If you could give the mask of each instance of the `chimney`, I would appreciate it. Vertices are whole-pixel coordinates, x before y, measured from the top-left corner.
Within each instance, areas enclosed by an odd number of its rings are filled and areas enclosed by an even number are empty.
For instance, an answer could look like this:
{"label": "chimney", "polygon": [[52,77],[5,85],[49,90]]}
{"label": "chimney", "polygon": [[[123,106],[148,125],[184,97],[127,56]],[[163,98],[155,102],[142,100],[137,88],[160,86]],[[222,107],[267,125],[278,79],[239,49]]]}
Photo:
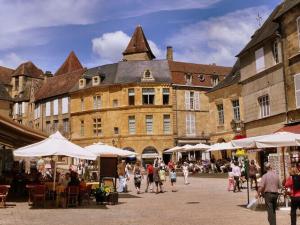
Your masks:
{"label": "chimney", "polygon": [[167,50],[166,57],[167,60],[173,61],[173,50],[172,46],[167,46]]}
{"label": "chimney", "polygon": [[51,71],[46,71],[44,74],[44,81],[46,82],[49,77],[53,77],[53,73],[52,75]]}

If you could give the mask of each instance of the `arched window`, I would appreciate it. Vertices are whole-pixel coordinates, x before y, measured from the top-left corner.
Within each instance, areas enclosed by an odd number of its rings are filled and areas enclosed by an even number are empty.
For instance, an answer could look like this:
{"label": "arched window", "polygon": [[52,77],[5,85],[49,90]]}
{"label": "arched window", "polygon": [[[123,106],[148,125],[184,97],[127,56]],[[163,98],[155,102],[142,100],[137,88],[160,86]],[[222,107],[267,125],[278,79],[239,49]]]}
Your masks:
{"label": "arched window", "polygon": [[142,153],[142,158],[155,158],[159,156],[158,151],[153,146],[149,146],[145,148]]}

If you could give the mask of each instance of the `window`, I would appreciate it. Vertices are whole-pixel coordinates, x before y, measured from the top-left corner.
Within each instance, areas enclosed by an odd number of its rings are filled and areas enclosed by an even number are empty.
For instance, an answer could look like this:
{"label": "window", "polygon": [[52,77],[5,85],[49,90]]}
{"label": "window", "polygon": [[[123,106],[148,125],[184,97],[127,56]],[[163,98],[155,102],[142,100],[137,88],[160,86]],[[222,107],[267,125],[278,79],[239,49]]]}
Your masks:
{"label": "window", "polygon": [[163,115],[163,130],[164,134],[169,134],[171,130],[171,124],[170,126],[171,122],[170,119],[170,115]]}
{"label": "window", "polygon": [[94,76],[92,80],[92,84],[93,86],[101,84],[100,83],[100,77],[98,76]]}
{"label": "window", "polygon": [[298,74],[294,76],[295,90],[296,108],[300,108],[300,74]]}
{"label": "window", "polygon": [[135,134],[136,132],[136,131],[135,116],[129,116],[128,119],[128,126],[129,134]]}
{"label": "window", "polygon": [[152,134],[153,132],[153,116],[151,115],[146,115],[146,133],[148,134]]}
{"label": "window", "polygon": [[93,132],[94,136],[101,136],[102,134],[102,129],[101,118],[94,118],[93,121]]}
{"label": "window", "polygon": [[267,95],[265,95],[260,97],[259,96],[258,100],[260,108],[260,118],[262,118],[266,117],[270,115],[270,107],[269,96]]}
{"label": "window", "polygon": [[80,89],[85,87],[86,83],[86,80],[83,78],[79,80],[79,87]]}
{"label": "window", "polygon": [[69,120],[68,119],[64,119],[63,122],[63,132],[65,133],[69,133]]}
{"label": "window", "polygon": [[40,117],[40,105],[38,104],[35,105],[34,114],[34,118],[37,119]]}
{"label": "window", "polygon": [[153,105],[154,103],[155,92],[154,88],[144,88],[142,89],[143,101],[143,105],[149,105],[149,104]]}
{"label": "window", "polygon": [[233,110],[234,120],[239,121],[240,121],[240,111],[239,100],[233,100],[232,102]]}
{"label": "window", "polygon": [[27,110],[28,103],[26,102],[22,102],[22,106],[21,104],[22,110],[22,114],[25,114]]}
{"label": "window", "polygon": [[275,42],[274,40],[272,52],[273,54],[274,63],[277,64],[280,62],[279,56],[280,57],[279,53],[280,49],[279,50],[280,46],[279,42],[277,39]]}
{"label": "window", "polygon": [[53,100],[53,115],[58,115],[58,99],[54,99],[56,100]]}
{"label": "window", "polygon": [[190,136],[193,135],[195,135],[196,134],[195,129],[195,114],[191,112],[190,112],[186,114],[186,134]]}
{"label": "window", "polygon": [[218,117],[219,125],[223,125],[224,123],[224,113],[223,104],[219,104],[217,105]]}
{"label": "window", "polygon": [[68,111],[69,104],[69,100],[68,97],[64,97],[63,99],[62,97],[62,114],[64,114],[68,113],[69,109]]}
{"label": "window", "polygon": [[186,83],[187,85],[191,85],[192,83],[192,74],[186,74]]}
{"label": "window", "polygon": [[214,88],[217,84],[218,86],[219,80],[219,76],[214,76],[212,79],[212,83]]}
{"label": "window", "polygon": [[93,105],[94,109],[100,109],[101,107],[101,96],[93,96]]}
{"label": "window", "polygon": [[55,133],[58,129],[58,120],[54,120],[53,123],[53,130]]}
{"label": "window", "polygon": [[15,77],[15,90],[18,90],[19,84],[19,78],[17,77]]}
{"label": "window", "polygon": [[51,132],[51,121],[46,121],[46,131],[49,135]]}
{"label": "window", "polygon": [[119,100],[115,99],[113,101],[113,107],[118,107],[118,101]]}
{"label": "window", "polygon": [[46,116],[50,116],[51,113],[50,108],[51,110],[50,106],[51,108],[51,103],[50,102],[46,102],[46,106],[45,113]]}
{"label": "window", "polygon": [[21,117],[22,113],[22,103],[18,103],[18,108],[17,115],[20,115]]}
{"label": "window", "polygon": [[163,105],[169,105],[169,93],[170,95],[169,91],[170,92],[169,88],[163,88]]}
{"label": "window", "polygon": [[36,123],[35,126],[36,129],[39,129],[39,123]]}
{"label": "window", "polygon": [[117,135],[119,134],[119,128],[118,127],[114,127],[114,134]]}
{"label": "window", "polygon": [[298,17],[297,20],[298,36],[299,44],[299,49],[300,47],[300,17]]}
{"label": "window", "polygon": [[143,74],[143,76],[141,80],[143,82],[154,81],[154,78],[151,71],[148,69],[146,69]]}
{"label": "window", "polygon": [[84,136],[84,120],[81,120],[80,123],[80,135],[83,136]]}
{"label": "window", "polygon": [[81,104],[81,111],[84,111],[85,110],[84,99],[85,98],[81,98],[80,100]]}
{"label": "window", "polygon": [[199,92],[190,91],[186,91],[185,94],[185,106],[186,110],[200,110],[200,99]]}
{"label": "window", "polygon": [[256,51],[255,52],[256,65],[256,69],[257,73],[263,71],[265,68],[264,50],[265,49],[261,48]]}
{"label": "window", "polygon": [[135,92],[133,88],[129,89],[128,90],[128,105],[135,105]]}

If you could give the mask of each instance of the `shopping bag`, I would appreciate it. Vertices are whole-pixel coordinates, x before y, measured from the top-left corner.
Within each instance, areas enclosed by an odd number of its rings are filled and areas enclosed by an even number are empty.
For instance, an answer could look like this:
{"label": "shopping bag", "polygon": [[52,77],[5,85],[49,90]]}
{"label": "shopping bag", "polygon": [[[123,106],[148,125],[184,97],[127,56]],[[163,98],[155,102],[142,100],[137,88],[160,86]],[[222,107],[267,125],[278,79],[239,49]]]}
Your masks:
{"label": "shopping bag", "polygon": [[258,205],[258,199],[255,198],[251,200],[247,206],[248,209],[255,210]]}

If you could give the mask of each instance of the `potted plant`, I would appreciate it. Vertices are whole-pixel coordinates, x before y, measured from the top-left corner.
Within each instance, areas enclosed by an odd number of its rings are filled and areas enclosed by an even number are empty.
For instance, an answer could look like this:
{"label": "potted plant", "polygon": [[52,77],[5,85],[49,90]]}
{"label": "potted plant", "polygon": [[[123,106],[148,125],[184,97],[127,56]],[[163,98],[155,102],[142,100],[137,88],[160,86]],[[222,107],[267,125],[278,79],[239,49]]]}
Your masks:
{"label": "potted plant", "polygon": [[112,190],[113,189],[109,186],[101,186],[101,187],[95,190],[95,196],[97,204],[98,202],[102,202],[100,203],[105,202],[109,201],[108,200],[108,197]]}

